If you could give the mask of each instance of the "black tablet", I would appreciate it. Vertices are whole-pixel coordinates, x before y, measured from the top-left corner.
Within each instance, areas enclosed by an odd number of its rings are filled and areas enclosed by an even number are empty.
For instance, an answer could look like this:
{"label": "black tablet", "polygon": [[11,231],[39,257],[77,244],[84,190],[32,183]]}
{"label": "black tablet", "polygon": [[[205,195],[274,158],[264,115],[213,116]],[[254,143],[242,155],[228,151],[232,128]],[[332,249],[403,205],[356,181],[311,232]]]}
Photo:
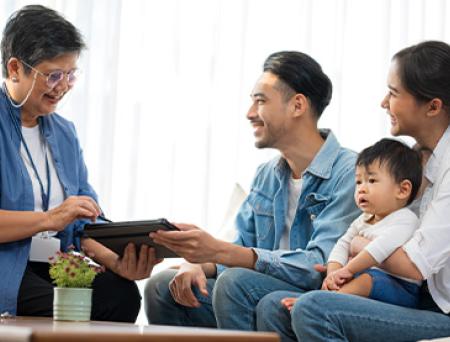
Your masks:
{"label": "black tablet", "polygon": [[152,239],[149,237],[149,233],[159,230],[179,230],[178,228],[170,223],[165,219],[159,219],[155,220],[120,222],[85,224],[84,231],[85,236],[95,240],[122,256],[125,248],[130,242],[135,244],[138,253],[141,245],[145,244],[151,247],[155,248],[156,256],[158,258],[173,258],[180,257],[172,251],[161,245],[154,243]]}

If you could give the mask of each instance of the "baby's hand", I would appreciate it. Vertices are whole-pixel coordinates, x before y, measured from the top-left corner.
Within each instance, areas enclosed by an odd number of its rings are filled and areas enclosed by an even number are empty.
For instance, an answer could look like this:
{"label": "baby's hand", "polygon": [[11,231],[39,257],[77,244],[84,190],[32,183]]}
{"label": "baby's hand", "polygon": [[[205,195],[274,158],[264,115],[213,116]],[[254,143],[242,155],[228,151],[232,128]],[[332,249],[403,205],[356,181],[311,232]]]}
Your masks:
{"label": "baby's hand", "polygon": [[341,286],[348,282],[352,280],[354,275],[347,267],[342,267],[344,268],[339,269],[334,272],[333,271],[333,276],[335,283],[339,286]]}
{"label": "baby's hand", "polygon": [[336,282],[334,276],[334,272],[331,272],[331,273],[327,275],[323,281],[321,289],[327,291],[336,291],[340,288]]}
{"label": "baby's hand", "polygon": [[350,272],[347,268],[343,267],[328,274],[324,280],[322,286],[322,290],[337,291],[339,290],[341,286],[353,279],[353,273]]}
{"label": "baby's hand", "polygon": [[288,310],[291,311],[291,310],[298,298],[290,297],[286,297],[281,300],[281,304]]}

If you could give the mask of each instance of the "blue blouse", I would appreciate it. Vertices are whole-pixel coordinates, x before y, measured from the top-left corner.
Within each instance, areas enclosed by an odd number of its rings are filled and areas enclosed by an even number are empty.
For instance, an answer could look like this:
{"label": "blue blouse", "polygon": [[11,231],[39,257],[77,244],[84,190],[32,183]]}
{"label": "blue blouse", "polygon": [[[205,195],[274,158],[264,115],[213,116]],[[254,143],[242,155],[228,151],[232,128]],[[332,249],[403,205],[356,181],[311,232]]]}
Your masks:
{"label": "blue blouse", "polygon": [[[20,109],[12,107],[2,87],[0,93],[0,210],[34,211],[34,199],[31,180],[20,154],[21,139],[14,125],[21,127],[20,114]],[[65,197],[84,195],[89,196],[97,201],[97,196],[93,188],[89,185],[87,171],[80,146],[73,123],[72,123],[55,113],[39,118],[39,123],[42,127],[44,137],[50,149],[58,176],[63,188]],[[7,311],[11,314],[16,314],[18,292],[28,260],[31,242],[31,237],[19,241],[4,243],[0,243],[0,313]],[[61,240],[61,249],[66,250],[68,246],[73,245],[80,249],[80,236],[86,221],[77,220],[58,233],[57,237]]]}

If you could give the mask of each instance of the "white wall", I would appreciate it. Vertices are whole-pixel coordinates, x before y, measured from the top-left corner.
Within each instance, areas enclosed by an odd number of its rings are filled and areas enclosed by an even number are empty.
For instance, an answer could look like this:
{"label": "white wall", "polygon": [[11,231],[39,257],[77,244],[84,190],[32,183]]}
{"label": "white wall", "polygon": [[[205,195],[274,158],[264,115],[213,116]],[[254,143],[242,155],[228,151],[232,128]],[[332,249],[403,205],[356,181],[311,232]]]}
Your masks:
{"label": "white wall", "polygon": [[[253,84],[260,73],[263,61],[272,52],[288,49],[299,50],[310,54],[319,61],[335,85],[332,103],[323,115],[320,125],[334,130],[343,145],[359,150],[388,134],[388,121],[379,105],[386,88],[385,79],[391,55],[399,49],[425,39],[449,40],[448,18],[450,13],[449,1],[442,0],[234,0],[126,0],[49,0],[39,2],[60,11],[82,31],[89,47],[80,61],[83,76],[65,105],[58,111],[75,122],[84,149],[92,183],[100,196],[102,207],[113,220],[164,217],[177,221],[193,222],[214,232],[219,228],[233,184],[237,181],[247,188],[257,165],[273,155],[274,151],[258,151],[253,146],[253,135],[245,117]],[[3,0],[0,4],[0,23],[2,28],[10,12],[35,1]]]}

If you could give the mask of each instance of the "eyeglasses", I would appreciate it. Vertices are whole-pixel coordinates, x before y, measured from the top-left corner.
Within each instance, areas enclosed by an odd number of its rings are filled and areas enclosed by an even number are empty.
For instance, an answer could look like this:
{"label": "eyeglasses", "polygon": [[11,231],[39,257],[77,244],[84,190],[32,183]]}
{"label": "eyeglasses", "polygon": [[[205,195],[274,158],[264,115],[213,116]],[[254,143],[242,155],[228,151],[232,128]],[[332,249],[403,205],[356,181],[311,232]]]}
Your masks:
{"label": "eyeglasses", "polygon": [[66,73],[67,72],[61,71],[55,71],[48,73],[44,73],[38,70],[27,63],[23,61],[21,61],[23,64],[30,68],[38,74],[46,78],[46,83],[48,88],[53,89],[59,83],[63,80],[64,76],[68,77],[67,78],[67,82],[69,86],[73,86],[75,82],[79,76],[80,72],[79,69],[74,69]]}

